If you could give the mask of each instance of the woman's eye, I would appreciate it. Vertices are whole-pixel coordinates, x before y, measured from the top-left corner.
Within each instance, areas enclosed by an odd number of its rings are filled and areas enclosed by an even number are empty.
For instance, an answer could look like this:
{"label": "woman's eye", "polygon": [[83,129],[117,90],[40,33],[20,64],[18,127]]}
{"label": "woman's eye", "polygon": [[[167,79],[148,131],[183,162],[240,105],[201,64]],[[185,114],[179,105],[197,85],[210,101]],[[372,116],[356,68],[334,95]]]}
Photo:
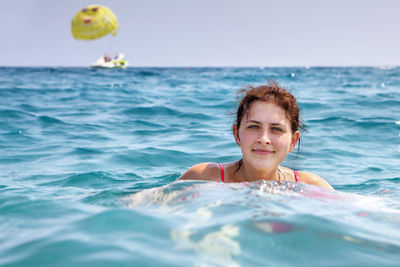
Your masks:
{"label": "woman's eye", "polygon": [[251,125],[247,127],[250,129],[258,129],[259,128],[258,125]]}
{"label": "woman's eye", "polygon": [[272,127],[273,131],[279,132],[283,132],[283,130],[282,129],[277,127],[273,127],[273,129]]}

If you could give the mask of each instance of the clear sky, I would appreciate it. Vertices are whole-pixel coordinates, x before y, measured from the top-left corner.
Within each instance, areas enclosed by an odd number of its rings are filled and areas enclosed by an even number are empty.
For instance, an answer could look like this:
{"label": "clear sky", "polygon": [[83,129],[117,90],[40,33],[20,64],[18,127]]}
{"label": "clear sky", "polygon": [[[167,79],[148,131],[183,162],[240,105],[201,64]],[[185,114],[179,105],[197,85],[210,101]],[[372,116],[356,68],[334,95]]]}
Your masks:
{"label": "clear sky", "polygon": [[[224,0],[100,0],[96,1],[74,0],[57,1],[53,0],[3,0],[0,28],[1,35],[0,48],[0,66],[87,66],[105,52],[122,51],[132,66],[325,66],[400,65],[400,0]],[[71,21],[76,12],[89,4],[101,4],[107,6],[116,14],[120,27],[117,37],[109,37],[93,41],[77,41],[71,35]]]}

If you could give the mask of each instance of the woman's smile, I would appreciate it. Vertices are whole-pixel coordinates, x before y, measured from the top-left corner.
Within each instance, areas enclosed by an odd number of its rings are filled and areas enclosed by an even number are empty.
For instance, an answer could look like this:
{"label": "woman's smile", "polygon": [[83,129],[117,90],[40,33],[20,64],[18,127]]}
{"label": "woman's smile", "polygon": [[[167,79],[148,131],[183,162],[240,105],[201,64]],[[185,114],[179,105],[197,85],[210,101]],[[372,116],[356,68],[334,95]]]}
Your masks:
{"label": "woman's smile", "polygon": [[272,154],[275,153],[273,150],[265,149],[256,148],[258,149],[253,149],[253,152],[256,154],[264,156],[267,156]]}

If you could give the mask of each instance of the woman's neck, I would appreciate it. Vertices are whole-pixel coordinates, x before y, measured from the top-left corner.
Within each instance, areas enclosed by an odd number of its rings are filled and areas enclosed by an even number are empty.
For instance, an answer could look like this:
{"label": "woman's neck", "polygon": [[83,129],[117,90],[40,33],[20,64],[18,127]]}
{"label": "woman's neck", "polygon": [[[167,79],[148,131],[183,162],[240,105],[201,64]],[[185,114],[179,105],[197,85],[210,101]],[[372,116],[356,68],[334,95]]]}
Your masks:
{"label": "woman's neck", "polygon": [[278,165],[276,168],[268,170],[258,170],[249,165],[244,164],[243,161],[240,167],[240,168],[234,176],[238,178],[234,180],[240,180],[241,182],[243,181],[252,182],[260,180],[266,180],[270,181],[281,180],[281,174]]}

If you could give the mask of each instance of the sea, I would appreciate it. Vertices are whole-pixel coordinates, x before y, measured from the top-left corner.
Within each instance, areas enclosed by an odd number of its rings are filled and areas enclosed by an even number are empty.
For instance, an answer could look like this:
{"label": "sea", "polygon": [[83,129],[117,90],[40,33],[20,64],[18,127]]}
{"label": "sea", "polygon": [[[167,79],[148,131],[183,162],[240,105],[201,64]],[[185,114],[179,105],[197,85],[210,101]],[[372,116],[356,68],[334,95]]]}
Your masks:
{"label": "sea", "polygon": [[[153,68],[101,69],[70,67],[0,67],[0,266],[400,266],[400,66],[356,67]],[[334,188],[335,192],[302,183],[259,182],[228,184],[218,182],[176,181],[191,165],[202,162],[227,162],[239,160],[241,155],[231,131],[238,102],[236,91],[244,87],[265,84],[271,79],[291,91],[297,98],[307,130],[301,135],[301,143],[281,165],[297,170],[312,172],[326,179]]]}

